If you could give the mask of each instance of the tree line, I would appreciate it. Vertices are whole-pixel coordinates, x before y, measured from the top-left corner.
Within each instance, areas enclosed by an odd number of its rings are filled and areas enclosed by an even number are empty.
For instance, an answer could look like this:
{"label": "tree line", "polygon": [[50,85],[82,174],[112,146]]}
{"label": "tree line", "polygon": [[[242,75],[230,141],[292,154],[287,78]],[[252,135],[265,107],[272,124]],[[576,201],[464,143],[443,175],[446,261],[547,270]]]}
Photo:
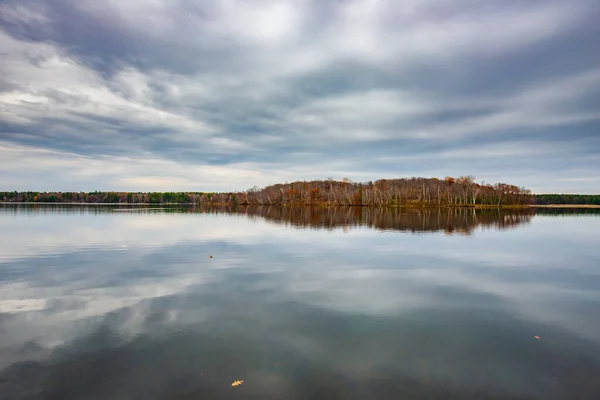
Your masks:
{"label": "tree line", "polygon": [[212,196],[211,202],[250,205],[313,205],[378,206],[470,206],[484,205],[493,206],[532,204],[531,190],[506,183],[489,184],[476,182],[471,175],[457,178],[447,177],[443,179],[426,178],[381,179],[374,182],[356,183],[346,178],[341,181],[330,180],[300,181],[283,184],[270,185],[264,188],[253,188],[241,193],[220,193]]}
{"label": "tree line", "polygon": [[199,202],[204,193],[196,192],[101,192],[97,191],[91,192],[32,192],[34,191],[22,192],[13,191],[11,192],[0,192],[0,200],[7,202],[28,202],[51,203],[102,203],[117,204],[121,203],[138,204],[193,204]]}
{"label": "tree line", "polygon": [[600,195],[593,195],[571,194],[539,194],[534,196],[534,204],[539,205],[565,204],[566,205],[600,205]]}
{"label": "tree line", "polygon": [[264,205],[389,206],[478,206],[528,205],[533,203],[534,198],[528,189],[505,183],[488,184],[484,182],[477,183],[471,175],[456,178],[447,177],[443,179],[427,178],[382,179],[363,183],[357,183],[345,178],[341,181],[331,180],[300,181],[272,185],[262,188],[256,187],[240,192],[215,193],[195,192],[153,192],[149,193],[129,192],[0,192],[0,200],[11,202],[58,202],[91,203],[196,204]]}

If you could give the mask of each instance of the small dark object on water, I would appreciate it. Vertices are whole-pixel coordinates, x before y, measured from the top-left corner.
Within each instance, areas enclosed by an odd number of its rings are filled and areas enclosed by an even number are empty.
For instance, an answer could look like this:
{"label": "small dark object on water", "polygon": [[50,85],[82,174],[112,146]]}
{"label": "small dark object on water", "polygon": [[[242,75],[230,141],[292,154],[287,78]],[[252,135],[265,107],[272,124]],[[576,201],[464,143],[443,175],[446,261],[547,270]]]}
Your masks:
{"label": "small dark object on water", "polygon": [[212,254],[211,256],[210,254],[209,258],[213,258]]}

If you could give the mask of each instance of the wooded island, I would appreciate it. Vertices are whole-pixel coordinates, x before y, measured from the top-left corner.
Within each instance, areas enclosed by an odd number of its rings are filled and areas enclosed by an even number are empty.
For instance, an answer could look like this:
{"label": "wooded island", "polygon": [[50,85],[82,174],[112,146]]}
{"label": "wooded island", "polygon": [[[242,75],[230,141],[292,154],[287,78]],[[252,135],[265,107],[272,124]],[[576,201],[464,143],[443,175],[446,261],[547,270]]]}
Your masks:
{"label": "wooded island", "polygon": [[505,183],[488,184],[483,182],[477,184],[472,176],[464,176],[459,178],[447,177],[443,179],[433,178],[418,178],[384,179],[362,183],[353,182],[346,178],[341,181],[331,180],[300,181],[271,185],[263,188],[255,187],[246,191],[221,193],[203,192],[86,192],[0,192],[0,200],[5,202],[68,203],[190,204],[269,205],[381,206],[434,207],[519,206],[534,204],[535,198],[528,189]]}

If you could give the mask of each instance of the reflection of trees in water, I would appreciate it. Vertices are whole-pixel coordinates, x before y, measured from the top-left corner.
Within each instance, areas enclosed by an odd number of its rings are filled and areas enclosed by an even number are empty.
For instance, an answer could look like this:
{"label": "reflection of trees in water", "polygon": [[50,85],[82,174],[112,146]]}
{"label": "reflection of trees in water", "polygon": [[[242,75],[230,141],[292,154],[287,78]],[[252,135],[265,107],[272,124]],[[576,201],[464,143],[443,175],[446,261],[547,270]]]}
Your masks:
{"label": "reflection of trees in water", "polygon": [[443,231],[447,233],[470,234],[476,226],[490,227],[498,229],[505,229],[529,222],[534,214],[532,210],[502,210],[496,209],[480,210],[461,208],[410,209],[390,208],[356,207],[333,207],[329,208],[311,207],[246,206],[234,208],[212,208],[205,211],[211,213],[228,212],[263,218],[274,223],[292,226],[331,229],[343,226],[345,230],[353,226],[367,226],[382,230],[394,230],[416,232],[428,232]]}
{"label": "reflection of trees in water", "polygon": [[596,208],[567,208],[535,208],[535,214],[538,215],[548,216],[555,217],[561,217],[579,215],[583,215],[588,216],[592,215],[596,216],[600,216],[600,209]]}
{"label": "reflection of trees in water", "polygon": [[[149,213],[206,213],[246,215],[251,218],[263,218],[271,222],[288,226],[322,229],[342,228],[347,230],[354,226],[366,226],[382,230],[391,230],[417,232],[430,232],[443,231],[449,234],[469,234],[478,226],[500,229],[506,229],[530,222],[533,215],[540,214],[540,210],[524,209],[515,210],[511,209],[436,208],[415,209],[405,208],[353,207],[293,207],[271,206],[230,206],[199,208],[191,206],[183,207],[157,207],[131,206],[133,207],[61,205],[41,206],[33,205],[15,206],[11,205],[5,207],[10,214],[43,212],[41,213],[100,214],[110,212]],[[542,214],[565,215],[565,213],[557,210],[543,210]],[[582,214],[581,210],[574,210],[573,214]]]}

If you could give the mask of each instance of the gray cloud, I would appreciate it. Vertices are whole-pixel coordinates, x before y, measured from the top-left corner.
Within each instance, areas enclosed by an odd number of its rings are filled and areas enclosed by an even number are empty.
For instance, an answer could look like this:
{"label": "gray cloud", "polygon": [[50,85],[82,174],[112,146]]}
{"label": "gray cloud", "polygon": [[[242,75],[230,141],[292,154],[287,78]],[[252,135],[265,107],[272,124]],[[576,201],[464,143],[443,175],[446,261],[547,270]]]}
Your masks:
{"label": "gray cloud", "polygon": [[600,54],[597,50],[597,9],[591,0],[526,2],[520,1],[406,1],[401,5],[387,1],[319,2],[315,1],[253,2],[221,1],[132,2],[59,0],[54,2],[9,0],[0,5],[0,176],[4,189],[71,190],[231,190],[289,180],[347,176],[357,181],[396,176],[473,174],[482,181],[507,181],[539,191],[600,192],[600,180],[594,172],[600,168],[600,112]]}

